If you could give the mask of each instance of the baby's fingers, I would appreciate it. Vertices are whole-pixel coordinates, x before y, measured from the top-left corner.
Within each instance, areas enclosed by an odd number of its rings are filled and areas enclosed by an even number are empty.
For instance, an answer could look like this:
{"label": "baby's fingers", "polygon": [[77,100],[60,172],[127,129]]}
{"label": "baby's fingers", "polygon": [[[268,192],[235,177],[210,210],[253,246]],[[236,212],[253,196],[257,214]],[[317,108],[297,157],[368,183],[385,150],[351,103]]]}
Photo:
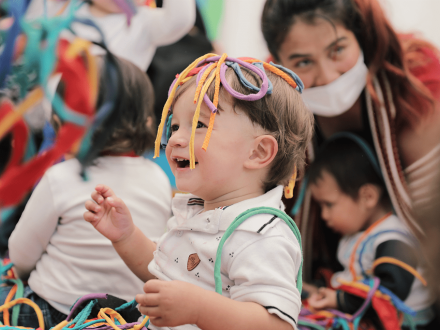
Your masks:
{"label": "baby's fingers", "polygon": [[94,202],[90,200],[87,200],[85,204],[85,208],[92,213],[97,213],[101,211],[102,209],[102,207]]}
{"label": "baby's fingers", "polygon": [[96,216],[94,213],[87,211],[88,212],[84,212],[83,218],[88,222],[90,222],[93,226],[96,221],[97,221]]}
{"label": "baby's fingers", "polygon": [[104,200],[104,198],[101,193],[95,190],[91,195],[92,199],[98,204],[101,204]]}
{"label": "baby's fingers", "polygon": [[111,197],[116,197],[114,193],[111,188],[105,185],[100,184],[95,187],[95,189],[96,191],[101,194],[104,198]]}
{"label": "baby's fingers", "polygon": [[121,214],[125,214],[129,213],[127,208],[125,204],[122,199],[119,198],[115,196],[114,197],[110,197],[106,198],[106,202],[112,207],[113,207],[116,212]]}

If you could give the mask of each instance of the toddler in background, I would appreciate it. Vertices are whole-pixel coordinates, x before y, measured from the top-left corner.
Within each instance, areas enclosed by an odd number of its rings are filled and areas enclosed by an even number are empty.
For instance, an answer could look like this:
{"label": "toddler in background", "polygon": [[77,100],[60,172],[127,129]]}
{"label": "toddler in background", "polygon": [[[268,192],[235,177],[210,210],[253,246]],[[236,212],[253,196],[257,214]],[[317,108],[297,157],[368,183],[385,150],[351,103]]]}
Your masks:
{"label": "toddler in background", "polygon": [[[9,241],[10,258],[20,278],[28,281],[29,285],[25,290],[25,296],[36,302],[43,311],[46,326],[50,328],[65,319],[73,303],[84,294],[105,292],[129,300],[142,289],[143,282],[136,278],[119,257],[108,240],[94,230],[83,220],[84,204],[90,195],[90,191],[99,183],[110,184],[126,202],[133,214],[133,220],[139,230],[154,240],[164,233],[167,221],[171,213],[171,188],[165,173],[154,163],[141,157],[145,150],[152,147],[155,136],[153,106],[154,100],[152,86],[147,76],[133,64],[125,60],[115,58],[119,76],[119,96],[113,113],[117,113],[116,123],[102,148],[95,146],[109,130],[106,120],[92,137],[92,148],[100,150],[99,156],[86,170],[87,182],[80,176],[81,166],[76,158],[57,164],[47,171],[35,189]],[[100,76],[97,109],[101,106],[113,91],[107,84],[104,67],[109,64],[107,56],[100,64]],[[34,328],[38,327],[37,315],[27,305],[21,307],[18,325]],[[0,304],[4,301],[10,287],[2,287]],[[57,89],[63,97],[63,83]]]}
{"label": "toddler in background", "polygon": [[[333,288],[321,288],[311,295],[308,301],[311,307],[318,309],[334,308],[349,314],[355,313],[361,306],[364,300],[337,289],[341,280],[349,282],[364,278],[367,273],[379,278],[382,286],[390,290],[408,306],[418,313],[415,320],[419,326],[426,326],[434,317],[432,308],[435,298],[427,287],[422,284],[416,273],[424,274],[426,270],[418,252],[416,241],[405,224],[392,213],[392,206],[380,170],[379,164],[374,155],[365,142],[358,137],[348,133],[342,133],[327,142],[310,167],[308,173],[310,187],[313,197],[321,205],[321,217],[331,229],[343,235],[338,247],[338,260],[345,269],[332,275],[331,284]],[[411,272],[398,265],[404,263],[418,272]],[[389,259],[381,258],[393,258],[397,263],[389,263]]]}
{"label": "toddler in background", "polygon": [[[207,105],[203,103],[194,136],[195,169],[190,169],[191,151],[190,142],[196,105],[193,101],[197,85],[196,76],[186,79],[172,100],[172,117],[169,128],[171,136],[166,147],[167,159],[176,178],[177,189],[191,194],[177,194],[173,200],[173,216],[168,223],[168,231],[156,244],[145,236],[133,223],[128,206],[109,186],[98,185],[92,195],[93,201],[87,201],[84,218],[112,242],[116,250],[133,272],[146,283],[144,287],[145,294],[136,295],[140,312],[151,317],[150,329],[241,329],[295,329],[301,305],[300,294],[296,284],[302,261],[301,248],[294,234],[284,221],[269,213],[254,215],[241,224],[226,241],[221,256],[221,295],[215,292],[214,271],[217,249],[225,231],[239,214],[254,207],[270,207],[283,211],[285,207],[281,201],[283,189],[297,168],[302,168],[306,149],[313,132],[313,117],[303,104],[299,92],[278,75],[266,70],[267,77],[273,85],[272,94],[263,94],[262,98],[250,102],[232,96],[223,83],[220,87],[218,110],[207,151],[202,150],[212,114]],[[243,78],[255,86],[261,85],[259,77],[250,70],[240,67],[243,75],[240,79],[231,67],[223,67],[226,81],[235,92],[251,96],[251,91],[241,83]],[[205,94],[212,100],[214,92],[214,82]],[[292,72],[291,80],[298,79]]]}

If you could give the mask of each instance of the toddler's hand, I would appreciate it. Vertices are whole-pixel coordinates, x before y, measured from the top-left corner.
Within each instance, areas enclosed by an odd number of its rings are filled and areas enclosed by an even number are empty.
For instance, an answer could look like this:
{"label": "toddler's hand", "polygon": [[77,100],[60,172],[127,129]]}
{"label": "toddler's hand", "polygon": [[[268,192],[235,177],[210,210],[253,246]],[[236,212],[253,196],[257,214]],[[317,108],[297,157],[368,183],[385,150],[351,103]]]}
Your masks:
{"label": "toddler's hand", "polygon": [[93,200],[88,200],[85,204],[85,206],[88,211],[84,213],[84,219],[89,222],[104,236],[114,243],[124,240],[132,234],[136,228],[132,220],[131,215],[127,207],[123,201],[115,195],[113,191],[108,187],[104,185],[97,185],[94,192],[91,195]]}
{"label": "toddler's hand", "polygon": [[313,293],[309,299],[308,300],[309,305],[313,308],[317,310],[326,309],[330,308],[335,309],[337,308],[337,294],[335,290],[328,288],[319,288],[317,293]]}
{"label": "toddler's hand", "polygon": [[149,316],[153,325],[160,327],[172,327],[187,324],[196,324],[198,320],[200,297],[203,293],[203,289],[195,285],[189,283],[178,281],[171,281],[149,280],[144,286],[144,290],[145,294],[137,294],[136,299],[139,305],[139,311],[143,314]]}

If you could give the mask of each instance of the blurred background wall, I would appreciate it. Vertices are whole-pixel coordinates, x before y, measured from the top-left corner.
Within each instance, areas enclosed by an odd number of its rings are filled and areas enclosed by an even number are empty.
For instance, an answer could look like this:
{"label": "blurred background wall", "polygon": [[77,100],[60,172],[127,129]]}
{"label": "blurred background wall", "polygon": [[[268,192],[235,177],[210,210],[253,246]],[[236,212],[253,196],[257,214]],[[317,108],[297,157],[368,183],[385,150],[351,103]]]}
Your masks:
{"label": "blurred background wall", "polygon": [[383,6],[396,30],[399,32],[413,32],[420,33],[421,37],[435,44],[440,49],[440,0],[381,0]]}

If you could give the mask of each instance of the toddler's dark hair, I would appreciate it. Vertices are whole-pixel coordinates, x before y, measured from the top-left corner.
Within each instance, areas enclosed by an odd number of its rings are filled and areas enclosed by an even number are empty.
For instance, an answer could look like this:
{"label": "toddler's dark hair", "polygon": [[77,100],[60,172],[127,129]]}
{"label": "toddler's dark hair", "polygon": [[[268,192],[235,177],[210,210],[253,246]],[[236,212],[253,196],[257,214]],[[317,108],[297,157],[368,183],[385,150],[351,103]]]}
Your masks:
{"label": "toddler's dark hair", "polygon": [[[154,110],[154,92],[152,84],[148,76],[132,63],[124,59],[115,57],[116,63],[119,69],[120,75],[120,86],[121,90],[118,106],[121,110],[121,115],[118,120],[119,122],[113,130],[101,152],[106,153],[125,153],[133,151],[138,155],[142,155],[147,150],[153,147],[155,138],[156,130]],[[104,87],[103,74],[101,76],[100,89],[97,104],[98,108],[102,102],[102,97],[105,92]],[[106,126],[101,128],[105,130]],[[99,134],[98,130],[95,135]]]}
{"label": "toddler's dark hair", "polygon": [[[117,109],[113,109],[114,115],[102,124],[93,134],[92,141],[92,148],[95,147],[95,153],[102,154],[122,154],[132,152],[140,156],[148,149],[153,148],[156,131],[154,108],[154,92],[152,84],[148,76],[132,63],[126,60],[113,55],[112,58],[119,73],[118,84],[120,89],[119,96],[116,102]],[[108,58],[99,56],[97,59],[97,63],[100,70],[98,95],[96,105],[97,110],[103,105],[107,93],[113,93],[115,92],[107,89],[107,76],[103,68],[107,65]],[[60,120],[53,116],[51,122],[56,132],[62,124]],[[63,98],[64,92],[64,85],[61,81],[57,88],[57,93]],[[87,165],[91,164],[97,155],[91,154],[85,163]],[[108,128],[107,121],[112,121],[112,127]]]}
{"label": "toddler's dark hair", "polygon": [[318,180],[322,178],[323,171],[326,171],[334,177],[341,190],[355,200],[358,198],[359,189],[366,184],[373,184],[381,189],[381,203],[385,203],[389,202],[389,197],[387,193],[386,187],[381,175],[377,171],[374,167],[372,161],[367,155],[365,151],[355,142],[349,138],[341,137],[327,143],[322,150],[318,153],[316,158],[310,167],[307,173],[309,180],[309,184],[316,184]]}

